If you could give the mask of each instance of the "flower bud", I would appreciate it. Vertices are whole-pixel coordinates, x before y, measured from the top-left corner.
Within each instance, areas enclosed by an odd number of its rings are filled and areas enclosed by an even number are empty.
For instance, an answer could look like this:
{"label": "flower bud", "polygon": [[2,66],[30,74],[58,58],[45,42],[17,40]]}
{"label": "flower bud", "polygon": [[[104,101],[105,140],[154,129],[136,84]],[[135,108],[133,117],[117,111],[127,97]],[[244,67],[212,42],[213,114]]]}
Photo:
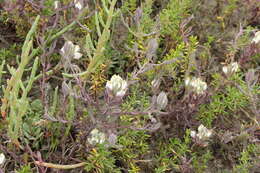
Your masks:
{"label": "flower bud", "polygon": [[255,74],[255,70],[253,69],[249,69],[245,76],[245,79],[248,85],[248,86],[252,87],[253,86],[257,83],[258,79],[258,75]]}
{"label": "flower bud", "polygon": [[162,91],[158,96],[156,101],[158,109],[161,110],[162,110],[166,107],[168,103],[168,99],[166,93]]}
{"label": "flower bud", "polygon": [[151,82],[152,88],[154,91],[155,91],[159,89],[161,81],[160,78],[156,78]]}
{"label": "flower bud", "polygon": [[120,98],[124,96],[127,90],[127,82],[124,80],[118,75],[113,75],[111,79],[106,83],[106,87],[109,97],[120,97]]}
{"label": "flower bud", "polygon": [[117,135],[113,133],[111,133],[108,138],[108,140],[109,144],[113,146],[114,145],[116,145],[117,139]]}

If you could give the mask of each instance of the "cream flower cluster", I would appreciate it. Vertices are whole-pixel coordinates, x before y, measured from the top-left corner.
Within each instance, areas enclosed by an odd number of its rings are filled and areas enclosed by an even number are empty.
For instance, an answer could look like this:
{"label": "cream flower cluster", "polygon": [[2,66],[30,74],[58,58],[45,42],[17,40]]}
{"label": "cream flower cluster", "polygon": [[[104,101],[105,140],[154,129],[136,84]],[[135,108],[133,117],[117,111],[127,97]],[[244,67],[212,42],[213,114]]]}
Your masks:
{"label": "cream flower cluster", "polygon": [[127,90],[127,81],[123,80],[119,75],[113,75],[111,79],[109,80],[111,81],[107,81],[106,86],[106,87],[109,97],[123,97],[125,94]]}
{"label": "cream flower cluster", "polygon": [[222,70],[226,75],[229,75],[234,73],[238,71],[239,69],[239,64],[237,62],[233,62],[235,63],[232,63],[228,65],[223,67]]}
{"label": "cream flower cluster", "polygon": [[74,45],[71,41],[66,41],[64,45],[61,49],[60,52],[63,57],[69,57],[69,58],[71,57],[75,59],[79,59],[83,56],[82,55],[79,51],[80,51],[80,47],[78,45]]}
{"label": "cream flower cluster", "polygon": [[213,135],[212,130],[207,129],[202,123],[198,128],[198,132],[195,131],[191,131],[190,136],[195,139],[197,139],[203,144],[206,146],[208,145],[208,142],[207,142],[212,135],[212,133]]}
{"label": "cream flower cluster", "polygon": [[100,144],[101,144],[105,142],[106,138],[105,134],[101,132],[97,129],[96,128],[94,129],[90,132],[90,138],[89,136],[88,141],[91,145]]}
{"label": "cream flower cluster", "polygon": [[207,88],[207,83],[203,81],[199,78],[195,78],[195,77],[191,79],[191,78],[188,77],[185,81],[185,85],[193,91],[198,94],[203,94],[203,93]]}
{"label": "cream flower cluster", "polygon": [[201,140],[205,140],[209,139],[212,135],[212,130],[208,130],[202,123],[198,128],[198,133],[195,131],[191,131],[191,136],[192,138],[196,138],[196,137]]}

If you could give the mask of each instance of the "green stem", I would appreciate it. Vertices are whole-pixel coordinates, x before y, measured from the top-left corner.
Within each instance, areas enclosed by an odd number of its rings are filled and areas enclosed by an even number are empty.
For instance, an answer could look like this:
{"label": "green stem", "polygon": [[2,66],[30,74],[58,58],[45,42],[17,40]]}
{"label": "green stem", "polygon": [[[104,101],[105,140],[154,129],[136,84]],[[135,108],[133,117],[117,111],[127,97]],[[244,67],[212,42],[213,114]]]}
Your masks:
{"label": "green stem", "polygon": [[110,35],[110,31],[109,29],[111,25],[114,14],[114,10],[117,0],[113,0],[110,6],[108,16],[105,27],[98,41],[97,47],[96,47],[93,58],[88,66],[86,71],[81,73],[74,74],[70,74],[64,73],[62,74],[67,77],[71,77],[82,76],[84,80],[85,79],[88,78],[91,73],[94,72],[97,67],[101,64],[102,64],[104,59],[103,55],[105,48],[105,44],[106,44],[108,40]]}

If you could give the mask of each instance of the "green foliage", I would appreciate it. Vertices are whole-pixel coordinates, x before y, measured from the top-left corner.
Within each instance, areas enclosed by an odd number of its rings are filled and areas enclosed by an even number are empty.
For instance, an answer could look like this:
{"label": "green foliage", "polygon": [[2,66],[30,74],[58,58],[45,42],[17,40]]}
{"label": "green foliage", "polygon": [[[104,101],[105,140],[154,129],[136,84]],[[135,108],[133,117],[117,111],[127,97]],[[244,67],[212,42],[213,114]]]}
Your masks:
{"label": "green foliage", "polygon": [[235,166],[234,170],[233,171],[237,173],[239,172],[243,173],[247,173],[251,172],[250,169],[255,165],[259,163],[259,159],[255,160],[255,157],[260,154],[260,147],[257,145],[253,144],[249,144],[246,148],[246,149],[242,151],[239,160],[239,164]]}
{"label": "green foliage", "polygon": [[142,17],[140,23],[140,28],[138,28],[136,29],[140,31],[138,32],[149,33],[153,30],[153,26],[154,27],[156,23],[155,23],[154,19],[151,18],[152,9],[153,1],[154,0],[145,0],[144,4],[143,2],[142,4],[142,8],[143,12]]}
{"label": "green foliage", "polygon": [[110,47],[109,46],[106,50],[105,54],[106,54],[107,59],[109,59],[108,63],[109,67],[108,67],[109,69],[107,73],[110,75],[116,74],[120,74],[124,72],[123,69],[125,69],[127,67],[128,63],[128,58],[123,55],[119,52],[115,50]]}
{"label": "green foliage", "polygon": [[89,172],[93,172],[104,173],[109,172],[114,173],[118,173],[120,172],[118,168],[116,168],[115,163],[115,159],[111,154],[111,153],[107,148],[102,145],[98,145],[97,148],[93,149],[92,150],[89,155],[87,159],[86,165],[84,169]]}
{"label": "green foliage", "polygon": [[193,155],[192,160],[193,163],[192,164],[195,171],[196,169],[196,172],[201,173],[206,172],[206,170],[210,170],[209,161],[214,158],[213,157],[211,151],[207,150],[206,151],[204,150],[205,151],[202,150],[203,153],[197,152],[193,152],[192,155]]}
{"label": "green foliage", "polygon": [[146,131],[126,130],[124,134],[125,135],[120,136],[118,140],[118,143],[121,147],[114,153],[118,156],[116,158],[120,159],[128,170],[130,172],[135,172],[140,169],[137,164],[138,163],[138,159],[143,159],[149,150],[149,146],[147,142],[149,135],[144,132]]}
{"label": "green foliage", "polygon": [[185,134],[184,139],[174,138],[168,139],[170,140],[165,143],[159,143],[158,151],[159,153],[156,157],[156,162],[158,162],[157,167],[155,170],[156,173],[159,173],[165,171],[179,171],[180,169],[180,167],[179,167],[183,162],[184,160],[188,161],[191,153],[190,145],[191,143],[190,135],[190,131],[188,129]]}
{"label": "green foliage", "polygon": [[158,162],[157,166],[158,166],[155,170],[157,173],[169,171],[175,171],[179,172],[182,168],[181,169],[182,165],[185,165],[192,170],[199,173],[205,172],[209,167],[210,160],[213,158],[211,151],[207,148],[204,149],[193,145],[190,136],[190,130],[186,130],[185,134],[184,139],[176,138],[169,139],[169,141],[165,146],[165,143],[161,143],[159,149],[159,153],[156,158],[157,162]]}
{"label": "green foliage", "polygon": [[41,121],[43,121],[41,118],[42,112],[43,114],[43,109],[42,104],[40,100],[34,100],[30,105],[29,109],[23,120],[22,129],[22,133],[24,136],[24,142],[29,145],[30,144],[31,144],[33,148],[39,148],[42,140],[43,134],[43,130],[41,126]]}
{"label": "green foliage", "polygon": [[[115,9],[115,5],[117,0],[109,1],[110,6],[108,8],[107,2],[106,0],[102,0],[102,4],[105,11],[107,15],[107,17],[106,22],[103,18],[102,14],[96,12],[95,15],[95,21],[98,38],[97,44],[98,45],[94,46],[93,41],[90,36],[90,34],[89,33],[86,37],[86,43],[85,45],[88,52],[88,56],[90,60],[90,62],[86,71],[75,75],[72,75],[64,73],[63,75],[68,76],[66,77],[83,76],[86,78],[98,68],[104,61],[105,57],[104,53],[107,42],[109,40],[110,36],[110,29],[112,22],[114,16],[116,12]],[[104,28],[102,32],[101,31],[101,27],[103,27]]]}
{"label": "green foliage", "polygon": [[54,12],[53,8],[54,10],[53,6],[54,8],[54,0],[46,0],[45,2],[44,0],[44,5],[45,7],[42,12],[43,15],[46,16],[50,16],[54,14],[53,10]]}
{"label": "green foliage", "polygon": [[[170,64],[166,66],[165,70],[169,71],[168,73],[172,75],[170,76],[176,76],[178,72],[184,72],[184,71],[187,67],[187,62],[188,64],[187,57],[188,56],[184,56],[186,51],[184,42],[177,45],[175,49],[171,49],[168,54],[164,56],[164,60],[169,60],[177,58],[182,58],[175,63],[171,64]],[[186,63],[186,67],[185,65]]]}
{"label": "green foliage", "polygon": [[[223,90],[214,94],[210,103],[201,105],[198,117],[202,123],[209,127],[213,126],[212,125],[212,122],[219,116],[224,116],[226,121],[232,123],[228,120],[229,116],[237,118],[239,117],[239,112],[241,108],[245,108],[249,103],[248,101],[248,97],[238,88],[234,86],[228,85],[228,83],[224,84],[223,85],[223,80],[221,77],[220,79],[218,75],[214,76],[217,81],[213,81],[214,85],[219,86],[224,86]],[[238,79],[239,81],[239,78],[235,78]]]}
{"label": "green foliage", "polygon": [[33,173],[33,171],[31,169],[30,165],[26,165],[20,168],[20,169],[15,172],[17,173]]}
{"label": "green foliage", "polygon": [[180,25],[183,19],[187,18],[190,14],[190,9],[192,6],[192,1],[190,0],[181,0],[183,1],[175,0],[170,0],[166,8],[162,10],[162,11],[160,14],[160,18],[162,25],[162,29],[161,34],[164,35],[170,35],[176,42],[180,40],[180,33],[179,28],[180,30]]}
{"label": "green foliage", "polygon": [[[34,59],[34,63],[28,83],[26,87],[25,87],[23,82],[21,80],[24,71],[26,66],[29,62],[31,57],[30,56],[30,51],[32,48],[32,37],[35,31],[40,18],[40,16],[38,16],[36,20],[28,34],[22,48],[21,61],[16,71],[14,68],[9,67],[9,71],[12,75],[12,77],[8,83],[7,87],[4,90],[4,98],[3,96],[4,101],[1,107],[1,112],[3,117],[7,112],[10,107],[10,114],[8,118],[9,122],[8,133],[9,136],[12,140],[15,143],[19,146],[18,138],[21,132],[20,132],[22,125],[22,118],[25,114],[26,113],[29,106],[27,95],[30,90],[31,90],[34,79],[36,72],[38,64],[38,58]],[[21,90],[22,94],[20,98],[18,96],[19,90]]]}
{"label": "green foliage", "polygon": [[175,49],[171,49],[167,55],[162,58],[165,60],[178,59],[176,63],[174,63],[167,65],[166,66],[165,70],[167,70],[171,77],[176,77],[174,76],[179,75],[184,77],[188,77],[190,73],[195,72],[196,72],[197,68],[195,58],[195,52],[197,48],[198,42],[196,37],[191,36],[189,39],[190,43],[188,45],[184,45],[186,44],[182,42],[181,43],[177,45]]}
{"label": "green foliage", "polygon": [[122,106],[124,110],[130,111],[135,109],[139,109],[140,110],[148,108],[150,104],[148,95],[145,91],[140,93],[141,86],[137,84],[138,85],[133,86],[131,89],[132,94],[128,97],[127,96],[126,102],[124,102]]}
{"label": "green foliage", "polygon": [[0,58],[2,62],[4,60],[9,61],[15,59],[16,55],[16,50],[19,46],[15,44],[13,44],[10,48],[6,49],[8,48],[1,48],[0,51]]}
{"label": "green foliage", "polygon": [[125,13],[128,11],[133,12],[136,10],[137,6],[137,0],[126,0],[121,2],[123,3],[123,4],[121,8],[122,12]]}

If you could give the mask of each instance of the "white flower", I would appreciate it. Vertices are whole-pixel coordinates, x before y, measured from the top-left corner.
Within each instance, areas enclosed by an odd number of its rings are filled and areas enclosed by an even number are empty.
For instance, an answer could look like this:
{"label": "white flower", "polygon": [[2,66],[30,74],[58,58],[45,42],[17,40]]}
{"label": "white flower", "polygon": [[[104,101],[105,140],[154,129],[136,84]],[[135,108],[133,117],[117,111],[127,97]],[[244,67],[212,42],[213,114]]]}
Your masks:
{"label": "white flower", "polygon": [[158,107],[161,111],[163,109],[167,106],[168,102],[168,99],[166,93],[162,91],[162,93],[161,91],[157,98],[156,102]]}
{"label": "white flower", "polygon": [[231,64],[231,71],[233,72],[237,72],[239,70],[239,66],[237,62],[235,62]]}
{"label": "white flower", "polygon": [[223,66],[222,71],[226,74],[228,74],[228,66]]}
{"label": "white flower", "polygon": [[196,138],[196,131],[193,131],[193,129],[190,133],[190,135],[192,138]]}
{"label": "white flower", "polygon": [[78,59],[82,57],[82,54],[78,51],[80,51],[80,47],[78,45],[74,45],[71,41],[66,41],[60,52],[63,57],[70,57],[68,58],[73,57],[74,59]]}
{"label": "white flower", "polygon": [[252,43],[253,43],[257,44],[260,40],[260,31],[257,31],[255,34],[254,38],[252,39]]}
{"label": "white flower", "polygon": [[54,9],[58,9],[59,7],[59,1],[54,1]]}
{"label": "white flower", "polygon": [[81,10],[83,6],[81,2],[79,1],[81,0],[74,0],[75,8],[78,8],[76,9]]}
{"label": "white flower", "polygon": [[201,140],[206,140],[212,136],[212,131],[207,129],[202,123],[198,128],[198,132],[197,137]]}
{"label": "white flower", "polygon": [[105,134],[101,132],[97,129],[96,128],[94,129],[90,132],[90,138],[89,136],[88,141],[91,145],[100,144],[101,144],[105,142],[106,138]]}
{"label": "white flower", "polygon": [[226,66],[223,66],[222,71],[227,75],[233,74],[234,73],[238,71],[239,69],[239,64],[236,62],[234,62]]}
{"label": "white flower", "polygon": [[74,54],[74,58],[77,59],[81,58],[82,54],[80,52],[79,54],[80,48],[78,45],[75,45],[75,49],[74,52],[75,50]]}
{"label": "white flower", "polygon": [[107,81],[106,86],[107,91],[110,97],[115,97],[113,96],[119,97],[123,97],[125,94],[127,90],[127,82],[124,80],[118,75],[113,75],[111,79],[109,80],[111,81]]}
{"label": "white flower", "polygon": [[190,83],[191,80],[188,76],[185,80],[185,84],[187,87]]}
{"label": "white flower", "polygon": [[194,78],[190,79],[189,77],[185,79],[185,85],[193,91],[197,93],[198,94],[203,94],[203,93],[207,88],[207,83],[203,81],[199,78]]}
{"label": "white flower", "polygon": [[3,165],[5,163],[6,159],[4,154],[2,152],[0,155],[0,165]]}
{"label": "white flower", "polygon": [[194,131],[192,131],[190,132],[190,136],[193,138],[197,138],[202,141],[205,141],[209,139],[212,135],[212,130],[208,130],[202,123],[198,128],[198,132]]}

